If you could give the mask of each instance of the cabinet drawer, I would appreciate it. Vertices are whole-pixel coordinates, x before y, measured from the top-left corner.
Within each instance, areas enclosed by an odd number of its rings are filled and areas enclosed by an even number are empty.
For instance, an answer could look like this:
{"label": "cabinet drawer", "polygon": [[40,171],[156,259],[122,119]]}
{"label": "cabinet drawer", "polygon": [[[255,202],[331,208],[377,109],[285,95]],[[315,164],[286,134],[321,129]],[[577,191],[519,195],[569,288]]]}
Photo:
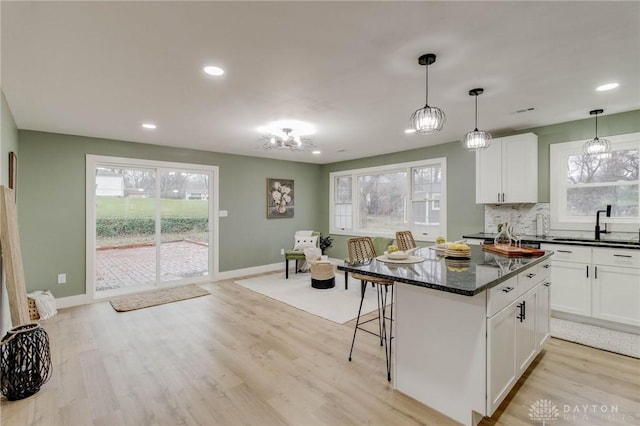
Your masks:
{"label": "cabinet drawer", "polygon": [[487,317],[491,317],[515,300],[519,296],[517,275],[489,289],[487,297]]}
{"label": "cabinet drawer", "polygon": [[606,248],[593,248],[593,263],[596,264],[612,266],[618,266],[640,268],[640,250],[630,250]]}
{"label": "cabinet drawer", "polygon": [[518,274],[518,295],[522,295],[528,291],[541,281],[540,275],[538,271],[540,265],[536,265]]}
{"label": "cabinet drawer", "polygon": [[538,272],[539,276],[538,279],[539,281],[548,280],[550,276],[551,266],[551,259],[547,259],[538,265]]}
{"label": "cabinet drawer", "polygon": [[591,247],[587,247],[574,245],[557,245],[549,245],[548,248],[554,251],[554,255],[552,257],[553,260],[558,260],[571,262],[586,263],[591,263]]}

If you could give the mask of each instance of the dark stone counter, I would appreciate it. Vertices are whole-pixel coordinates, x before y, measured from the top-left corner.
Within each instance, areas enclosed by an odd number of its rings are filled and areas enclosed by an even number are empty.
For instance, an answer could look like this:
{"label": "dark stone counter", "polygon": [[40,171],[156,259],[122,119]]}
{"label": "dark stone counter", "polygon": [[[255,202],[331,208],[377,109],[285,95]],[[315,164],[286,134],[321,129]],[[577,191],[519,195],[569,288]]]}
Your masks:
{"label": "dark stone counter", "polygon": [[[520,236],[522,244],[535,243],[574,245],[600,247],[620,248],[640,250],[640,242],[625,240],[621,240],[607,239],[607,237],[603,237],[600,241],[588,238],[581,238],[554,236],[541,236],[524,235]],[[498,235],[494,233],[476,233],[463,235],[463,238],[475,239],[492,240]]]}
{"label": "dark stone counter", "polygon": [[539,257],[525,257],[511,258],[483,251],[481,246],[470,246],[471,251],[470,259],[449,259],[437,254],[435,250],[428,248],[419,249],[413,255],[426,259],[422,262],[411,264],[394,264],[375,259],[363,264],[350,265],[346,263],[337,265],[339,270],[358,273],[437,290],[469,296],[473,296],[494,286],[550,257],[554,253],[548,252]]}

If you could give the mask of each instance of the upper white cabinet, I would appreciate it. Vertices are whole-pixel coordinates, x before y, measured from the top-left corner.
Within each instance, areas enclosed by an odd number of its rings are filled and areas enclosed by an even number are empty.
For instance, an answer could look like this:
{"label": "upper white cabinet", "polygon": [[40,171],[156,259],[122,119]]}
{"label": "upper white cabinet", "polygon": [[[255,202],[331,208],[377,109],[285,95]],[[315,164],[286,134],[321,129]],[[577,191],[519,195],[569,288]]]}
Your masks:
{"label": "upper white cabinet", "polygon": [[529,203],[536,203],[538,199],[538,139],[536,134],[529,133],[493,139],[490,147],[484,150],[476,151],[476,204]]}

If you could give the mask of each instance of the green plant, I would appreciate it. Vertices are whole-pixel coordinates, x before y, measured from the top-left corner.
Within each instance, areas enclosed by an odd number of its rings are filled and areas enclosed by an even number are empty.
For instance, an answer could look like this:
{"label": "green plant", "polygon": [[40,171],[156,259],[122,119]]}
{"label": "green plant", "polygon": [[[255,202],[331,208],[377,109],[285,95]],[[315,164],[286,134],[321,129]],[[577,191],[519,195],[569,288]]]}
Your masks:
{"label": "green plant", "polygon": [[319,246],[321,250],[322,254],[324,254],[326,249],[331,247],[333,239],[330,235],[324,236],[320,233],[319,242]]}

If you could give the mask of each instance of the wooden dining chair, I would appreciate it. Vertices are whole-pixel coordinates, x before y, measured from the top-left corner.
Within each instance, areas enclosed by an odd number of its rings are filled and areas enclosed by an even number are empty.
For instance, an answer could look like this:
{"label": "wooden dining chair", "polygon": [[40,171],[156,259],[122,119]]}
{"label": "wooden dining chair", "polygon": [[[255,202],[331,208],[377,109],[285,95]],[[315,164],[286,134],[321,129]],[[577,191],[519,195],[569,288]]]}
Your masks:
{"label": "wooden dining chair", "polygon": [[[380,340],[380,345],[384,346],[387,368],[387,375],[388,381],[391,381],[391,360],[392,348],[391,341],[393,337],[392,333],[393,325],[393,307],[394,281],[374,277],[351,272],[352,277],[361,281],[361,299],[349,356],[349,361],[351,361],[356,335],[358,330],[377,336]],[[373,241],[370,237],[360,237],[347,240],[349,261],[352,264],[368,262],[375,262],[376,254]],[[378,315],[368,320],[360,321],[362,308],[368,282],[377,287],[378,307]],[[377,334],[362,327],[363,325],[378,320],[379,329]],[[389,317],[386,316],[388,302],[390,305],[390,313]],[[390,293],[390,302],[388,297]]]}
{"label": "wooden dining chair", "polygon": [[415,240],[411,231],[397,231],[395,235],[396,235],[396,239],[397,245],[400,250],[405,251],[417,247]]}

